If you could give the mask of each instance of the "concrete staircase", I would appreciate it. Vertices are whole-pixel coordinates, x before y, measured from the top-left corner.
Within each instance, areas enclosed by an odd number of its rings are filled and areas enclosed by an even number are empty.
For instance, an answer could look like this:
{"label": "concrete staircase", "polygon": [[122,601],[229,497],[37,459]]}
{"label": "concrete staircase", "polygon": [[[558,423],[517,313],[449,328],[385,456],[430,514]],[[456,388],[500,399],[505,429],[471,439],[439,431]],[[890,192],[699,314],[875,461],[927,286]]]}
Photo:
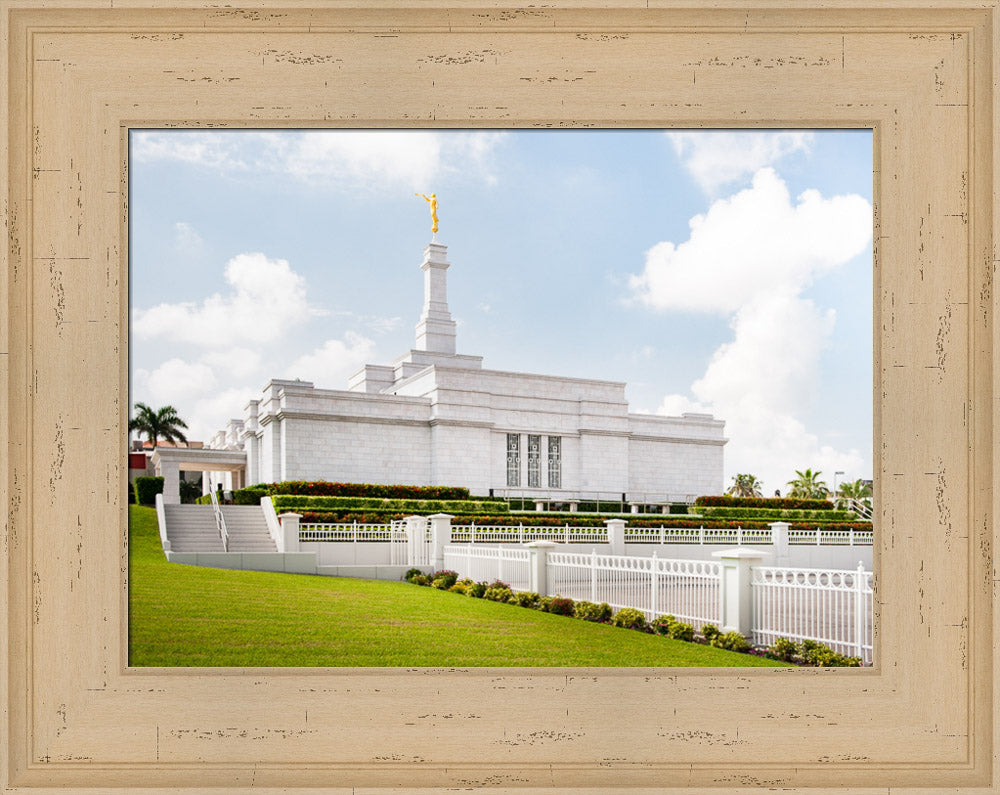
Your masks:
{"label": "concrete staircase", "polygon": [[227,505],[221,507],[229,537],[229,552],[277,552],[277,548],[269,532],[262,508],[258,506],[234,506]]}
{"label": "concrete staircase", "polygon": [[[166,532],[173,552],[223,552],[223,545],[216,524],[213,507],[203,505],[165,505]],[[229,536],[229,552],[277,552],[276,547],[269,533],[262,509],[258,506],[223,506],[222,510]]]}

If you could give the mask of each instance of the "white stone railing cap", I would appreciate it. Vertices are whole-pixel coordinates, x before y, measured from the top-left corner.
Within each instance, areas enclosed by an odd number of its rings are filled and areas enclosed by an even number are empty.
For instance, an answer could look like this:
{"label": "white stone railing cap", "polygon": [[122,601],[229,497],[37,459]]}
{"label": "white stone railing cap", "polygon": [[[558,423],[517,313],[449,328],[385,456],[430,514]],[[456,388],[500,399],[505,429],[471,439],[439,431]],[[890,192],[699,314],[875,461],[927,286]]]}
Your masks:
{"label": "white stone railing cap", "polygon": [[770,551],[749,548],[734,548],[732,549],[722,550],[711,552],[712,556],[718,558],[735,558],[739,559],[752,558],[760,558],[772,554]]}
{"label": "white stone railing cap", "polygon": [[526,547],[545,548],[552,548],[560,546],[560,545],[554,542],[545,540],[536,540],[522,545]]}

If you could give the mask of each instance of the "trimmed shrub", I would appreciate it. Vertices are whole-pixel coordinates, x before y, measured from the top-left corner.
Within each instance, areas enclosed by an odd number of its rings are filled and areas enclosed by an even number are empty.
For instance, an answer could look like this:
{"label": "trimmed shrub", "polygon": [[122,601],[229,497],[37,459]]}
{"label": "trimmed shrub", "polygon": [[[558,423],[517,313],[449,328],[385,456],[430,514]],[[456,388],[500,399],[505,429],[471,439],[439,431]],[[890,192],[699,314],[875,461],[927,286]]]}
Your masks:
{"label": "trimmed shrub", "polygon": [[756,520],[808,520],[849,521],[855,517],[855,513],[848,511],[824,510],[783,509],[736,507],[704,507],[702,512],[705,517],[730,518],[737,518],[744,517]]}
{"label": "trimmed shrub", "polygon": [[263,497],[269,494],[266,488],[259,486],[252,486],[233,491],[233,505],[259,505]]}
{"label": "trimmed shrub", "polygon": [[461,582],[457,582],[447,589],[450,592],[459,593],[457,594],[465,595],[468,589],[468,585]]}
{"label": "trimmed shrub", "polygon": [[127,492],[127,504],[135,504],[135,498],[134,489],[130,487]]}
{"label": "trimmed shrub", "polygon": [[751,644],[739,633],[735,631],[731,631],[723,634],[716,634],[709,643],[713,646],[737,652],[746,652],[750,650]]}
{"label": "trimmed shrub", "polygon": [[484,595],[489,586],[484,582],[474,582],[467,586],[466,595],[473,598],[483,598]]}
{"label": "trimmed shrub", "polygon": [[432,580],[430,576],[422,573],[414,576],[410,581],[412,583],[418,585],[424,586],[428,586],[432,584]]}
{"label": "trimmed shrub", "polygon": [[613,611],[609,604],[605,603],[598,604],[584,600],[575,601],[574,608],[574,617],[587,621],[603,623],[609,621],[611,618]]}
{"label": "trimmed shrub", "polygon": [[532,592],[522,591],[514,593],[512,603],[520,607],[531,608],[537,608],[540,599],[539,594]]}
{"label": "trimmed shrub", "polygon": [[694,640],[695,631],[692,625],[677,621],[672,615],[666,615],[655,618],[650,624],[655,633],[661,635],[674,639],[686,641],[690,642]]}
{"label": "trimmed shrub", "polygon": [[698,496],[694,504],[699,507],[706,507],[710,506],[725,507],[763,508],[777,509],[832,510],[834,505],[826,500],[787,498],[744,498],[721,495]]}
{"label": "trimmed shrub", "polygon": [[646,620],[642,612],[634,608],[624,608],[615,614],[612,620],[614,626],[630,629],[645,629],[646,625]]}
{"label": "trimmed shrub", "polygon": [[544,612],[567,616],[573,616],[574,612],[574,603],[572,599],[558,596],[547,596],[539,599],[538,609]]}
{"label": "trimmed shrub", "polygon": [[424,574],[422,570],[418,568],[409,568],[402,578],[407,581],[411,581],[415,576]]}
{"label": "trimmed shrub", "polygon": [[162,494],[163,490],[164,478],[161,476],[141,476],[135,478],[133,484],[135,495],[135,503],[142,505],[151,505],[155,503],[155,494]]}
{"label": "trimmed shrub", "polygon": [[770,650],[777,659],[789,662],[791,662],[798,652],[798,644],[786,638],[777,638],[770,648]]}
{"label": "trimmed shrub", "polygon": [[714,624],[707,623],[702,626],[701,633],[706,640],[710,642],[716,637],[721,634],[720,630]]}
{"label": "trimmed shrub", "polygon": [[324,510],[395,511],[407,514],[421,513],[462,512],[504,512],[507,508],[506,503],[494,501],[480,502],[468,500],[452,500],[412,499],[365,497],[282,495],[274,495],[272,499],[275,507],[294,509],[298,512],[309,510]]}
{"label": "trimmed shrub", "polygon": [[391,499],[462,500],[469,500],[470,492],[466,487],[446,486],[425,486],[394,484],[349,483],[320,481],[286,481],[257,485],[272,495],[290,495],[352,497]]}
{"label": "trimmed shrub", "polygon": [[457,572],[449,570],[439,570],[432,575],[432,582],[435,587],[444,590],[450,589],[458,580],[458,576]]}
{"label": "trimmed shrub", "polygon": [[498,581],[493,584],[484,591],[483,598],[492,601],[506,603],[512,601],[514,594],[509,586]]}

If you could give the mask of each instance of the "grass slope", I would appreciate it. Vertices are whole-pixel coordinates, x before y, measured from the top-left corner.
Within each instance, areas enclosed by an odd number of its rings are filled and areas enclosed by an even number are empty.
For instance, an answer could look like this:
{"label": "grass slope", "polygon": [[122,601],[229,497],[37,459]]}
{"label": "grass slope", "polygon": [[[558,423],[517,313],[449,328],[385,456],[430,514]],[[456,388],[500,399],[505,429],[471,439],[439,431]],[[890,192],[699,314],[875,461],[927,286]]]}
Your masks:
{"label": "grass slope", "polygon": [[217,569],[168,563],[162,553],[154,509],[130,505],[129,658],[132,666],[417,666],[442,667],[511,666],[754,666],[781,665],[764,659],[463,596],[399,582]]}

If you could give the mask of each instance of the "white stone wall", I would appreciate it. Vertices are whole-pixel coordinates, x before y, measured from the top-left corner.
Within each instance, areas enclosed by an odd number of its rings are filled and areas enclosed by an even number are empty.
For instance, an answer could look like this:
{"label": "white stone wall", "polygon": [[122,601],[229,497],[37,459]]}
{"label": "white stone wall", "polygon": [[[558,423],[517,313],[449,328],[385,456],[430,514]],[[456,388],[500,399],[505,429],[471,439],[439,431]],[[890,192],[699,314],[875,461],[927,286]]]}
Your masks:
{"label": "white stone wall", "polygon": [[630,499],[641,500],[645,494],[652,501],[672,500],[683,501],[692,496],[723,493],[723,447],[718,445],[657,441],[643,438],[630,440],[628,459],[628,493]]}
{"label": "white stone wall", "polygon": [[426,425],[394,424],[381,422],[286,419],[287,440],[286,479],[324,480],[355,482],[390,482],[424,485],[431,484],[430,427]]}

